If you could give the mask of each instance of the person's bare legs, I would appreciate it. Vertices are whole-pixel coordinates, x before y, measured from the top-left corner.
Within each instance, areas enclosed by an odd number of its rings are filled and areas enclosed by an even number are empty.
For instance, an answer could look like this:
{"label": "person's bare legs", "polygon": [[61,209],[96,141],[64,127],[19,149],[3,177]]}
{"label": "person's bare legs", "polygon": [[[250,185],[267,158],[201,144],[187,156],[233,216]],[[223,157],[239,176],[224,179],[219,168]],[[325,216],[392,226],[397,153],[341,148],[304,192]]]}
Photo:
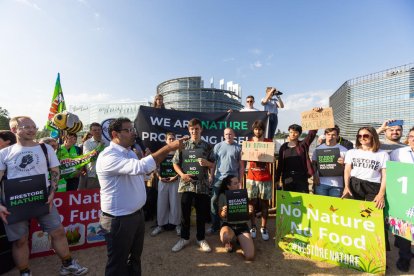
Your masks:
{"label": "person's bare legs", "polygon": [[269,200],[261,200],[261,209],[262,215],[261,213],[262,219],[261,226],[262,228],[266,228],[267,226],[268,214],[269,204]]}
{"label": "person's bare legs", "polygon": [[229,227],[227,226],[223,226],[220,230],[220,239],[224,246],[227,242],[228,243],[234,238],[235,234],[233,230]]}
{"label": "person's bare legs", "polygon": [[241,249],[243,250],[243,254],[245,258],[247,261],[251,261],[254,259],[255,251],[253,239],[251,237],[250,233],[243,233],[237,236],[237,237],[239,241]]}
{"label": "person's bare legs", "polygon": [[28,237],[28,233],[21,238],[20,239],[13,242],[12,248],[12,252],[13,258],[17,268],[20,270],[21,269],[28,268],[29,264],[29,252]]}
{"label": "person's bare legs", "polygon": [[70,256],[70,252],[66,236],[64,229],[62,225],[60,225],[60,227],[50,232],[49,235],[51,236],[52,246],[58,256],[62,259],[66,258]]}

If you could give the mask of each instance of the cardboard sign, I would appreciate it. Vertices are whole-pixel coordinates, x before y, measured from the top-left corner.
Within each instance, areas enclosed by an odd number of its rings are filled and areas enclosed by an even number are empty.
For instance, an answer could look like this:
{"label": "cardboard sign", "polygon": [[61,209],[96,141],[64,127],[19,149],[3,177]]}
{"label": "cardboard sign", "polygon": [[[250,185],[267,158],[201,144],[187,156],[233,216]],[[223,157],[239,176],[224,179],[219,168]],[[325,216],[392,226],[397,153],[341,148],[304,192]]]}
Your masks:
{"label": "cardboard sign", "polygon": [[199,158],[205,158],[203,154],[203,149],[198,148],[200,149],[186,149],[182,151],[182,169],[185,174],[189,174],[195,180],[199,180],[203,179],[204,171],[204,167],[199,164]]}
{"label": "cardboard sign", "polygon": [[225,192],[227,203],[227,221],[230,222],[241,221],[245,221],[249,220],[248,203],[247,189],[241,189],[239,190],[226,190]]}
{"label": "cardboard sign", "polygon": [[337,162],[339,157],[340,157],[340,152],[339,148],[334,148],[330,149],[317,149],[316,148],[315,153],[317,157],[317,160],[319,175],[323,177],[332,176],[343,176],[343,166]]}
{"label": "cardboard sign", "polygon": [[390,161],[387,161],[387,168],[386,181],[387,185],[385,215],[387,227],[391,230],[393,234],[400,236],[411,241],[414,241],[414,201],[413,202],[414,194],[414,164]]}
{"label": "cardboard sign", "polygon": [[333,109],[331,108],[323,108],[322,112],[317,112],[312,110],[310,111],[306,111],[301,113],[301,125],[303,130],[312,130],[321,129],[332,128],[335,126],[334,122]]}
{"label": "cardboard sign", "polygon": [[262,142],[244,141],[242,144],[242,155],[241,159],[247,161],[256,161],[269,163],[273,163],[274,161],[275,144],[272,142]]}
{"label": "cardboard sign", "polygon": [[48,196],[46,185],[45,174],[36,175],[13,179],[8,179],[4,181],[4,186],[5,206],[11,214],[7,218],[8,223],[11,224],[21,221],[27,220],[49,213],[49,205],[46,204]]}
{"label": "cardboard sign", "polygon": [[162,178],[173,177],[177,175],[173,167],[172,158],[173,160],[173,155],[168,155],[160,164],[160,175]]}
{"label": "cardboard sign", "polygon": [[386,265],[383,210],[376,208],[374,202],[345,199],[333,197],[283,191],[277,191],[276,242],[282,250],[305,257],[374,274],[384,274]]}
{"label": "cardboard sign", "polygon": [[[54,203],[57,208],[61,218],[62,225],[64,226],[67,240],[71,251],[97,246],[105,245],[104,234],[99,225],[100,205],[100,196],[99,189],[92,189],[90,190],[74,191],[58,193],[55,194]],[[47,232],[43,232],[34,218],[30,223],[29,241],[31,257],[42,256],[54,254],[51,244],[51,239]]]}

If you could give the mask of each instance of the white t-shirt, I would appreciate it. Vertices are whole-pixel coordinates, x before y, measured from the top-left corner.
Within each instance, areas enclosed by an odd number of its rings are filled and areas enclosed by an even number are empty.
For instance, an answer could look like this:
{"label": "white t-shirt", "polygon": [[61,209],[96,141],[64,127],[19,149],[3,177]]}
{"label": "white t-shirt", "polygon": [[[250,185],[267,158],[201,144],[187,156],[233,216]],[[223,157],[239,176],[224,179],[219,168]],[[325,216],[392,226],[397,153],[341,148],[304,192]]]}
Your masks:
{"label": "white t-shirt", "polygon": [[376,152],[369,151],[365,151],[360,149],[353,149],[348,151],[345,157],[345,164],[352,164],[351,176],[355,177],[359,179],[377,183],[381,183],[381,170],[386,167],[386,163],[389,159],[389,155],[384,150],[379,150]]}
{"label": "white t-shirt", "polygon": [[242,109],[238,111],[241,112],[252,112],[259,111],[259,110],[253,107],[254,108],[245,107]]}
{"label": "white t-shirt", "polygon": [[[336,187],[343,187],[343,175],[341,176],[340,176],[320,177],[320,184]],[[340,153],[340,157],[345,158],[347,150],[348,149],[339,144],[337,144],[334,146],[329,146],[324,143],[317,147],[316,149],[328,149],[339,148]],[[317,161],[317,156],[315,152],[314,152],[312,156],[312,161]]]}
{"label": "white t-shirt", "polygon": [[[40,145],[38,145],[31,147],[26,147],[16,144],[12,145],[12,146],[5,148],[0,151],[0,170],[3,171],[7,170],[7,178],[12,179],[29,176],[43,174],[45,175],[47,185],[49,186],[48,175],[49,171],[47,167],[47,162],[43,151]],[[47,149],[50,168],[58,167],[60,164],[56,155],[53,149],[50,145],[46,144]]]}

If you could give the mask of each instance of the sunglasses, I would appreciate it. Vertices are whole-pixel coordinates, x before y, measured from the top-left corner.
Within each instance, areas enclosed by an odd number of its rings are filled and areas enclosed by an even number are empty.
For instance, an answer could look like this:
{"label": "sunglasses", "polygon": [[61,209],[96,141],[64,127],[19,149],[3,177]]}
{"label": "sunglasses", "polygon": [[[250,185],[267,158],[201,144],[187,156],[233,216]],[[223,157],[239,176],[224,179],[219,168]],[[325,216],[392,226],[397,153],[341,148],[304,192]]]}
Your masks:
{"label": "sunglasses", "polygon": [[368,139],[372,136],[368,134],[359,135],[358,133],[357,137],[358,139],[365,138],[363,139]]}
{"label": "sunglasses", "polygon": [[248,101],[245,102],[249,103],[253,103],[255,101],[250,101],[252,100]]}

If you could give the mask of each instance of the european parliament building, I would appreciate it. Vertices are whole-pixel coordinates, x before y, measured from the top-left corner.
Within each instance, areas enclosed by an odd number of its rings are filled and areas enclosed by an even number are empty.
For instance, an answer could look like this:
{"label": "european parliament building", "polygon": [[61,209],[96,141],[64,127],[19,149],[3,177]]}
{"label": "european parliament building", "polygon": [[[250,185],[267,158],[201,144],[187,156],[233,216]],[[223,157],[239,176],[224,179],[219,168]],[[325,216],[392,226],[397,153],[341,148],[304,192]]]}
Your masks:
{"label": "european parliament building", "polygon": [[233,84],[233,82],[227,82],[226,90],[224,86],[224,79],[220,80],[220,88],[214,88],[214,82],[212,78],[210,82],[210,87],[206,88],[204,86],[204,82],[201,77],[198,76],[194,77],[185,77],[168,80],[163,82],[157,86],[157,93],[162,95],[166,108],[184,111],[211,112],[224,112],[230,109],[239,110],[243,107],[241,103],[241,87],[237,84]]}
{"label": "european parliament building", "polygon": [[380,126],[386,119],[400,119],[404,120],[404,136],[410,128],[414,126],[414,63],[400,66],[346,81],[329,99],[330,106],[333,108],[335,122],[341,129],[341,136],[354,141],[358,129],[363,126],[372,126],[376,128]]}

